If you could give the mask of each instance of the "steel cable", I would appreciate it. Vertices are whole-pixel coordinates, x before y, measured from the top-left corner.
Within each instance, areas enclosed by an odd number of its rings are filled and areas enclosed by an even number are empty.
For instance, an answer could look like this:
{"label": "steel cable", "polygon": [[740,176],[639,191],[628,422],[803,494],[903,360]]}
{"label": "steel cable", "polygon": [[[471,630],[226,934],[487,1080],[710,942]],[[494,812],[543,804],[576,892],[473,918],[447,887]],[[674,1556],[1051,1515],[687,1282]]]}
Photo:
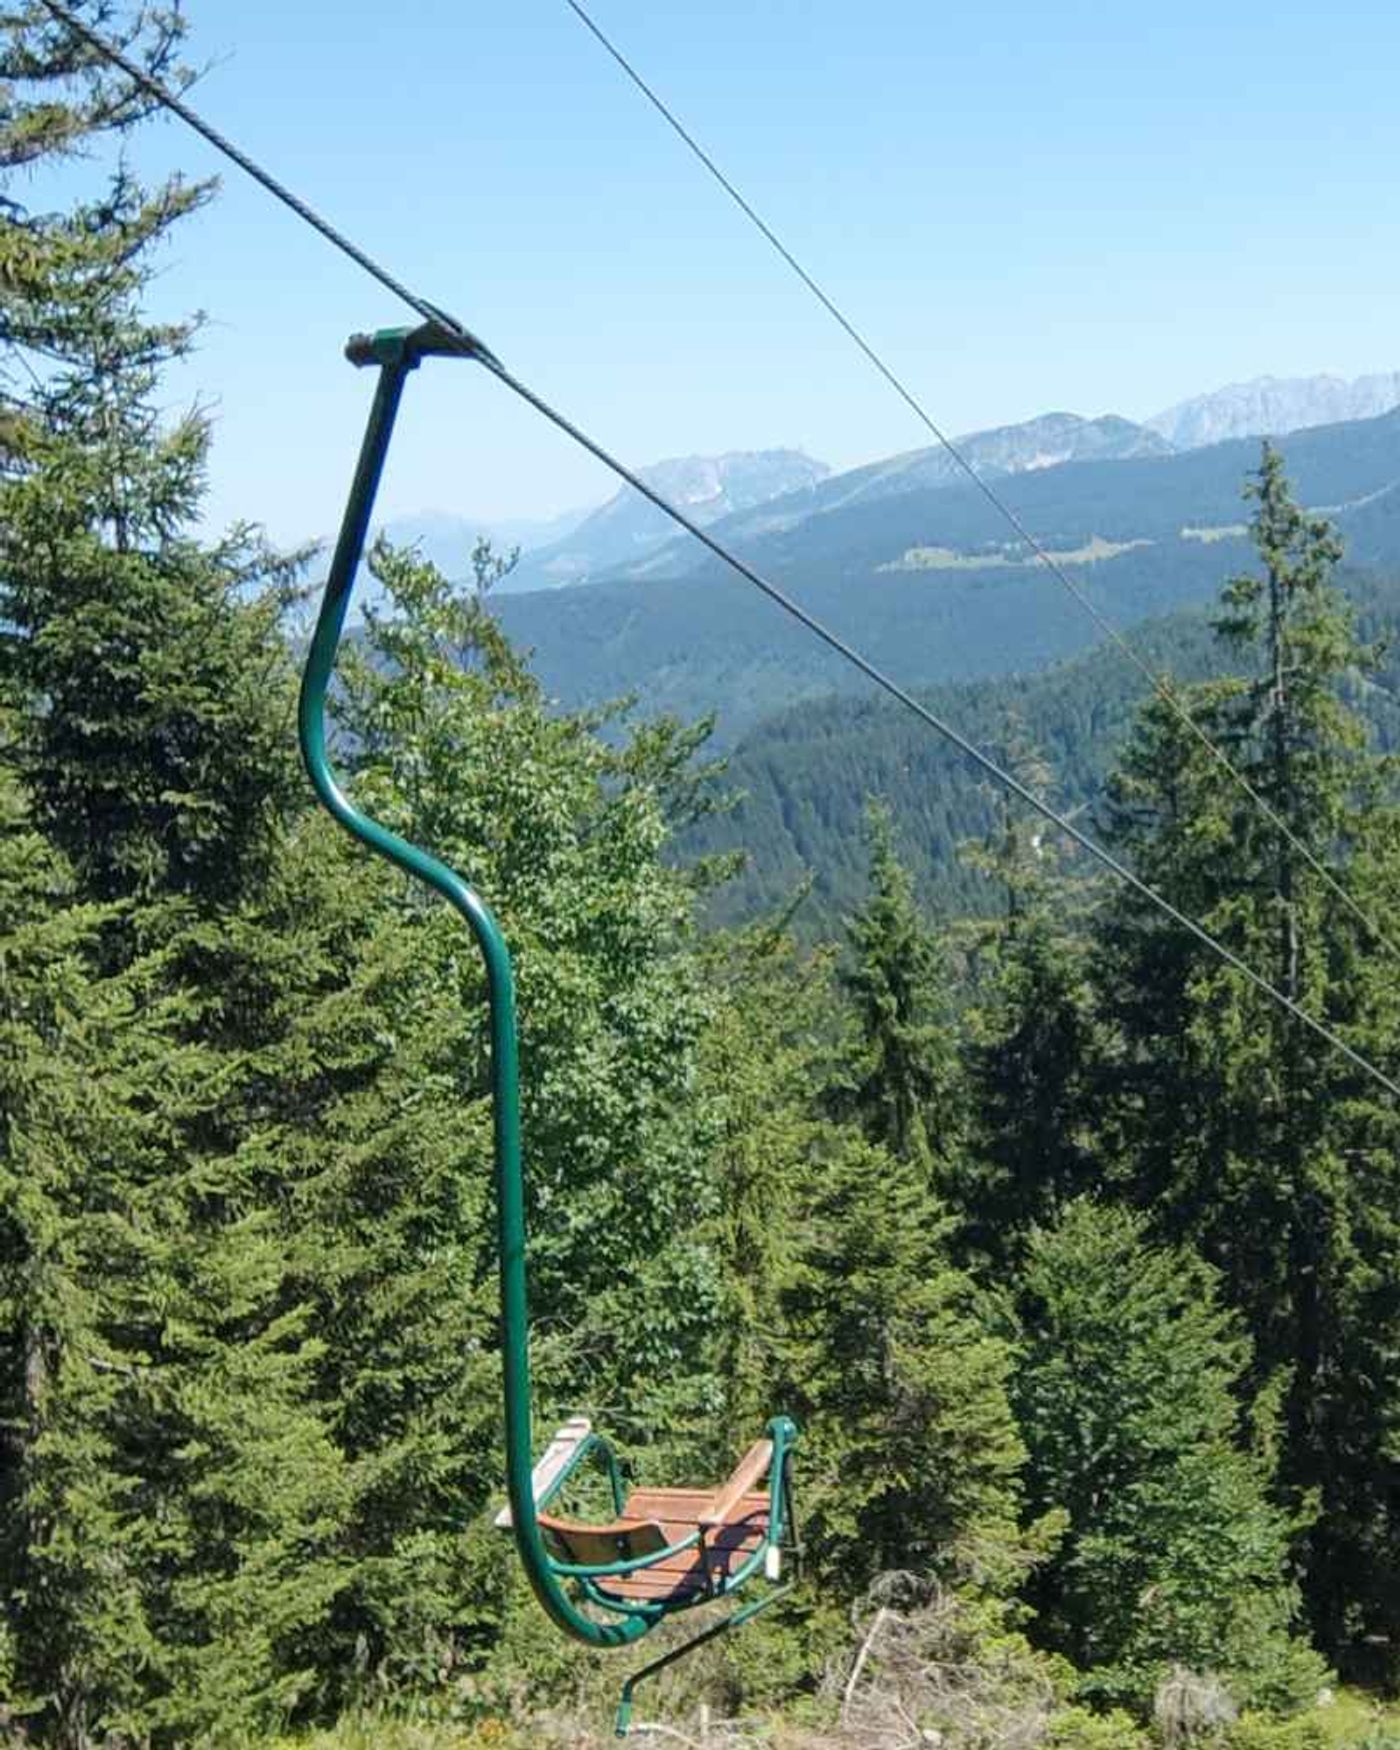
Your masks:
{"label": "steel cable", "polygon": [[62,0],[40,0],[49,13],[176,115],[416,313],[467,343],[475,357],[507,388],[840,656],[947,741],[1110,872],[1388,1092],[1400,1097],[1400,1084],[1189,916],[913,695],[787,593],[732,552],[548,402],[517,378],[461,323],[416,294],[236,146],[161,83],[79,19]]}
{"label": "steel cable", "polygon": [[1196,719],[1168,681],[1156,670],[1035,536],[1017,512],[994,490],[956,440],[948,436],[915,394],[764,219],[646,79],[600,27],[579,0],[563,0],[568,7],[882,377],[890,385],[963,474],[1031,551],[1034,558],[1051,574],[1146,679],[1161,700],[1275,828],[1381,945],[1400,958],[1400,948],[1359,904]]}

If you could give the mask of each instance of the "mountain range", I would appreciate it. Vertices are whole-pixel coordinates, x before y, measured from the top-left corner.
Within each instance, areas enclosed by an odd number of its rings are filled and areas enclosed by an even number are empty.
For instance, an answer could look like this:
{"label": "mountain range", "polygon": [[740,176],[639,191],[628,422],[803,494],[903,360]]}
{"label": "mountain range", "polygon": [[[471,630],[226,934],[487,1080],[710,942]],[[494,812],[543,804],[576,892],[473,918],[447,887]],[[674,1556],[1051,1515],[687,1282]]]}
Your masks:
{"label": "mountain range", "polygon": [[1377,416],[1400,405],[1400,372],[1383,372],[1348,380],[1329,375],[1284,379],[1266,376],[1187,400],[1144,422],[1177,450],[1200,447],[1233,438],[1263,435],[1283,436],[1299,430]]}
{"label": "mountain range", "polygon": [[[1033,670],[1084,651],[1100,631],[1007,524],[981,489],[967,483],[918,484],[917,465],[890,473],[833,477],[754,511],[738,511],[711,526],[748,561],[906,684],[921,685]],[[669,542],[645,563],[646,574],[505,598],[498,609],[509,632],[534,651],[534,666],[548,688],[572,706],[635,692],[646,708],[692,716],[716,710],[722,739],[733,740],[770,712],[808,697],[866,687],[863,678],[695,543]],[[1119,450],[1101,444],[1103,422],[1078,425],[1097,449],[1091,456],[1002,474],[996,490],[1085,597],[1121,627],[1214,598],[1223,579],[1253,562],[1241,489],[1260,458],[1257,440],[1245,438],[1175,453],[1158,437],[1143,447],[1127,421],[1110,428]],[[1400,414],[1399,410],[1374,418],[1296,432],[1283,443],[1286,466],[1304,503],[1335,518],[1354,567],[1400,576]]]}
{"label": "mountain range", "polygon": [[[756,503],[753,509],[723,517],[716,525],[727,541],[750,541],[789,530],[802,523],[916,493],[965,485],[969,475],[943,446],[929,446],[840,473]],[[981,479],[993,480],[1085,460],[1119,460],[1171,453],[1171,446],[1154,432],[1115,416],[1091,419],[1056,411],[1017,425],[968,434],[955,441],[960,455]],[[674,573],[688,540],[668,529],[666,544],[614,572],[616,576],[640,578]]]}
{"label": "mountain range", "polygon": [[[1286,379],[1263,377],[1187,400],[1137,425],[1111,414],[1088,420],[1069,413],[1050,413],[1017,425],[965,434],[954,441],[965,460],[986,480],[1093,459],[1128,459],[1188,450],[1257,434],[1285,435],[1309,428],[1376,416],[1400,404],[1400,373],[1388,372],[1347,380],[1327,375]],[[888,497],[960,482],[965,473],[943,447],[934,445],[837,473],[799,451],[777,450],[675,458],[641,470],[642,478],[706,527],[722,522],[731,541],[776,532],[811,517]],[[484,534],[499,552],[520,548],[521,562],[500,587],[504,593],[563,587],[606,578],[664,576],[677,570],[674,525],[626,486],[604,504],[536,520],[477,518],[437,510],[395,520],[384,531],[400,544],[413,544],[450,576],[466,575],[475,541]]]}
{"label": "mountain range", "polygon": [[[871,793],[889,799],[926,898],[972,912],[988,901],[956,847],[988,830],[991,804],[980,776],[871,689],[868,681],[687,537],[675,539],[644,502],[625,492],[544,539],[520,571],[571,586],[506,593],[496,609],[548,690],[566,707],[632,695],[645,713],[712,714],[740,805],[693,828],[688,852],[747,851],[748,871],[713,900],[715,921],[736,921],[785,902],[813,872],[802,928],[827,932],[864,889],[860,812]],[[1012,717],[1051,761],[1063,802],[1092,810],[1106,769],[1129,726],[1145,683],[946,451],[929,447],[835,475],[794,451],[683,459],[650,476],[754,566],[979,743],[995,746]],[[1370,416],[1319,423],[1330,410],[1397,401],[1400,374],[1343,384],[1331,379],[1263,380],[1184,403],[1144,424],[1060,413],[959,439],[959,450],[1095,609],[1132,634],[1150,663],[1191,679],[1214,665],[1205,611],[1227,578],[1255,565],[1243,487],[1259,461],[1258,429],[1281,438],[1287,472],[1302,503],[1334,520],[1343,538],[1363,634],[1383,648],[1400,649],[1400,405]],[[1400,741],[1400,658],[1391,658],[1367,695],[1383,746]]]}

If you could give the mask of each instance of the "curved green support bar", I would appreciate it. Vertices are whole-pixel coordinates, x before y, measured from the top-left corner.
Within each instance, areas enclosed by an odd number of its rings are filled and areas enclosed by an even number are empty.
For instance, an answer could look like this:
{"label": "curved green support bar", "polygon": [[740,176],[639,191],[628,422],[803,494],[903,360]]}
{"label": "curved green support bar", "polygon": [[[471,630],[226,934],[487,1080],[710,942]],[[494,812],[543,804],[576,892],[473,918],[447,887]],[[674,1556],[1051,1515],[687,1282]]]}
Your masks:
{"label": "curved green support bar", "polygon": [[520,1134],[517,1037],[513,972],[508,949],[492,914],[468,883],[444,864],[363,814],[340,788],[326,754],[325,699],[406,376],[426,356],[484,357],[470,340],[430,323],[416,330],[398,329],[352,339],[345,351],[353,364],[379,366],[378,384],[302,680],[299,704],[299,740],[306,769],[319,799],[340,824],[364,845],[435,890],[452,905],[470,928],[484,960],[489,993],[494,1134],[494,1174],[497,1206],[508,1497],[517,1548],[537,1598],[556,1625],[579,1640],[597,1646],[617,1646],[639,1639],[655,1625],[655,1614],[599,1623],[580,1612],[561,1586],[540,1535],[531,1485],[532,1447],[523,1171]]}

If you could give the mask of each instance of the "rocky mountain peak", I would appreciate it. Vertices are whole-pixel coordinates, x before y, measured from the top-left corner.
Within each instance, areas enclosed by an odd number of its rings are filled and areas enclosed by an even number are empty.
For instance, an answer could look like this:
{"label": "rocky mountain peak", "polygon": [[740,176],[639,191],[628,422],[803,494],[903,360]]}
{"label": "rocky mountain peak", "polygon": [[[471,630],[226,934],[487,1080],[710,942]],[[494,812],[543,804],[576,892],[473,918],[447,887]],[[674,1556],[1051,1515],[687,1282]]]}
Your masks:
{"label": "rocky mountain peak", "polygon": [[1260,377],[1188,399],[1144,422],[1177,449],[1193,449],[1232,439],[1266,435],[1277,436],[1304,429],[1375,417],[1400,405],[1400,372],[1381,372],[1348,379],[1328,374],[1294,378]]}

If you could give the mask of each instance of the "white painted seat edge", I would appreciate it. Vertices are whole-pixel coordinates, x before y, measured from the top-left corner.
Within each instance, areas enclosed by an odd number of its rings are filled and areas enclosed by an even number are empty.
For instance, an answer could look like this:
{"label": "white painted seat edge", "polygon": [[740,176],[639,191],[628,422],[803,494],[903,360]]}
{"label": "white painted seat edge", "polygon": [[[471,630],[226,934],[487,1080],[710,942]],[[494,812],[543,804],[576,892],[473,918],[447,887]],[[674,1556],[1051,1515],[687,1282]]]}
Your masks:
{"label": "white painted seat edge", "polygon": [[[575,1454],[578,1447],[592,1432],[592,1422],[585,1416],[575,1416],[568,1419],[558,1430],[533,1470],[531,1481],[533,1500],[538,1504]],[[514,1522],[508,1503],[496,1515],[494,1523],[497,1529],[510,1530]]]}

